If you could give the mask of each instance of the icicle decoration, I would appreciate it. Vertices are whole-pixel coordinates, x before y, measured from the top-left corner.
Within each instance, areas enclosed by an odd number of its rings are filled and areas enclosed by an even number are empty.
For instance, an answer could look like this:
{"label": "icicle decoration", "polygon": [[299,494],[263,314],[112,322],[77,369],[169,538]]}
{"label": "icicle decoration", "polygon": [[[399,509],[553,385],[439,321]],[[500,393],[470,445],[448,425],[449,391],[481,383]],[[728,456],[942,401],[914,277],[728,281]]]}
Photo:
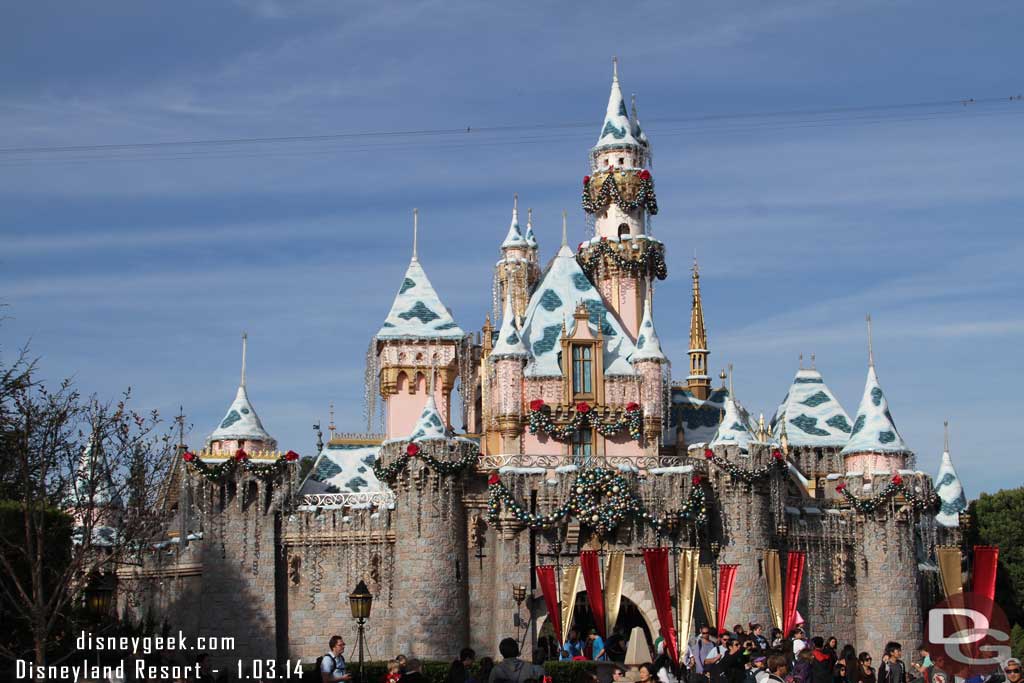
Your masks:
{"label": "icicle decoration", "polygon": [[370,341],[366,352],[364,382],[364,417],[367,427],[367,432],[373,432],[374,419],[377,411],[377,403],[376,399],[379,392],[379,357],[377,353],[377,339],[375,335]]}

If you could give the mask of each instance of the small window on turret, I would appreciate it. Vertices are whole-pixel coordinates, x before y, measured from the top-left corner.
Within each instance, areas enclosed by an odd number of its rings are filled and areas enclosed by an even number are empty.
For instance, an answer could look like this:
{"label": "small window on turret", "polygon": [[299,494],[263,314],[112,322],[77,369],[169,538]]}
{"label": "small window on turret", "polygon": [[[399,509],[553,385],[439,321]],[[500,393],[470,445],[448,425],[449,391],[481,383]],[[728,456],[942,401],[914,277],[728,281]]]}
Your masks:
{"label": "small window on turret", "polygon": [[619,238],[625,237],[630,235],[630,229],[628,224],[624,223],[619,225],[618,230],[618,234]]}
{"label": "small window on turret", "polygon": [[621,156],[618,160],[618,165],[620,166],[624,166],[624,158],[622,157]]}

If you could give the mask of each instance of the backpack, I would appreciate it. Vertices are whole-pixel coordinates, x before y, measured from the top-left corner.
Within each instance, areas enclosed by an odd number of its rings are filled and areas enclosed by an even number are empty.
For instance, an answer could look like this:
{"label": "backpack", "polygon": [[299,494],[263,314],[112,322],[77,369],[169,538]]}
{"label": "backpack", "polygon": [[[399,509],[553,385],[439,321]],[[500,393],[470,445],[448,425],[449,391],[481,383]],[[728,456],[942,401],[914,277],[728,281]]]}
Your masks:
{"label": "backpack", "polygon": [[323,658],[327,657],[330,658],[332,662],[332,673],[336,665],[336,660],[331,654],[326,654],[318,657],[315,661],[315,667],[309,680],[315,681],[319,683],[322,679],[321,671]]}

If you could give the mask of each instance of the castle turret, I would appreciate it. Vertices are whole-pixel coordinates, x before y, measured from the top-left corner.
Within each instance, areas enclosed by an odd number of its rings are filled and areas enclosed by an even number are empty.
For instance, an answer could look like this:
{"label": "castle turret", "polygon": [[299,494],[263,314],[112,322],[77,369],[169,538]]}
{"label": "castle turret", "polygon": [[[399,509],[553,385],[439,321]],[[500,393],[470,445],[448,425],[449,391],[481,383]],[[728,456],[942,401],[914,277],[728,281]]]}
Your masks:
{"label": "castle turret", "polygon": [[414,209],[414,228],[413,253],[400,287],[385,321],[375,337],[380,389],[385,408],[387,438],[400,438],[411,430],[427,397],[428,385],[434,385],[434,398],[446,425],[450,425],[451,394],[458,372],[457,351],[465,335],[439,297],[418,259],[417,250],[418,212]]}
{"label": "castle turret", "polygon": [[274,451],[277,447],[277,442],[264,428],[247,394],[246,374],[247,335],[243,333],[242,344],[241,380],[235,398],[222,421],[207,439],[208,454],[215,458],[228,457],[239,449],[255,452],[262,451]]}
{"label": "castle turret", "polygon": [[[863,537],[872,541],[863,543],[863,562],[858,563],[859,573],[856,584],[885,588],[869,592],[857,602],[855,643],[869,651],[881,651],[886,641],[921,642],[921,617],[917,565],[914,554],[916,516],[909,511],[899,514],[893,511],[882,517],[866,515],[862,518]],[[844,459],[847,476],[858,473],[864,477],[864,495],[877,495],[905,465],[912,453],[897,431],[884,394],[879,384],[875,369],[871,337],[871,319],[867,317],[869,367],[864,391],[848,442],[841,452]]]}
{"label": "castle turret", "polygon": [[960,522],[959,515],[967,509],[967,502],[962,483],[954,468],[950,454],[948,431],[948,421],[945,425],[944,449],[942,455],[939,469],[935,479],[934,490],[941,502],[939,511],[936,515],[936,520],[941,526],[949,528],[958,528]]}
{"label": "castle turret", "polygon": [[525,235],[519,226],[518,194],[514,198],[511,223],[505,238],[501,245],[502,259],[496,263],[496,278],[499,289],[497,293],[503,302],[507,294],[511,293],[514,315],[520,320],[524,314],[532,291],[540,275],[537,242],[532,227],[532,210],[528,211],[529,216]]}
{"label": "castle turret", "polygon": [[653,320],[651,291],[649,288],[635,349],[630,360],[640,377],[640,402],[644,417],[645,451],[648,455],[658,456],[663,428],[663,416],[665,412],[665,382],[669,381],[664,369],[668,367],[669,361],[663,351]]}
{"label": "castle turret", "polygon": [[724,409],[721,421],[714,437],[709,444],[712,449],[719,446],[736,448],[739,455],[747,455],[752,444],[756,443],[757,439],[750,429],[730,389],[729,393],[724,402]]}
{"label": "castle turret", "polygon": [[692,296],[690,337],[688,354],[690,367],[687,379],[687,388],[697,399],[706,400],[710,394],[711,382],[708,372],[708,359],[709,353],[705,326],[702,305],[698,264],[695,257],[692,274]]}
{"label": "castle turret", "polygon": [[644,166],[649,158],[650,144],[636,123],[630,120],[619,82],[616,60],[613,70],[613,80],[606,112],[597,144],[590,150],[591,174],[584,178],[582,202],[584,210],[594,216],[595,238],[580,245],[578,258],[582,266],[631,336],[636,339],[642,315],[648,278],[664,279],[667,274],[664,258],[664,246],[648,234],[648,216],[656,214],[658,210],[651,173]]}
{"label": "castle turret", "polygon": [[443,473],[429,463],[424,455],[447,463],[466,462],[477,452],[476,445],[467,439],[446,437],[444,422],[432,395],[428,395],[408,438],[385,443],[381,451],[382,465],[387,467],[404,458],[406,464],[388,484],[395,496],[392,526],[397,541],[394,546],[394,585],[401,587],[403,598],[394,603],[391,619],[397,625],[396,648],[420,659],[451,660],[468,640],[467,607],[468,603],[466,525],[462,499],[463,486],[461,479],[467,470]]}
{"label": "castle turret", "polygon": [[515,316],[513,312],[513,297],[510,292],[506,297],[502,317],[502,323],[494,346],[487,360],[492,364],[494,381],[491,396],[491,412],[495,419],[502,438],[502,453],[519,455],[522,418],[523,386],[523,366],[529,356],[515,323]]}

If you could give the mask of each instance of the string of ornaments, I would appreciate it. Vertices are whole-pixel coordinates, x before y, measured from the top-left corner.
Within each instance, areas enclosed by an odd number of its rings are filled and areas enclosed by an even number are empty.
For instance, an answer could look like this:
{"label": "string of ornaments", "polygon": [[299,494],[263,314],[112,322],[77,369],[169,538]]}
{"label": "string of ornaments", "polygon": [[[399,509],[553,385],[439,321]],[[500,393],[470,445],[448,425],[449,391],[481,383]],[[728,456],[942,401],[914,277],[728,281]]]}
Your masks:
{"label": "string of ornaments", "polygon": [[660,280],[667,279],[667,266],[665,262],[663,244],[650,240],[631,240],[632,249],[616,248],[608,241],[607,237],[603,236],[599,241],[589,246],[583,243],[579,244],[576,256],[578,263],[587,276],[591,277],[604,260],[610,261],[620,271],[636,277],[643,276],[653,276]]}
{"label": "string of ornaments", "polygon": [[692,485],[686,502],[679,509],[667,511],[663,517],[652,516],[633,492],[626,478],[610,470],[600,467],[584,469],[578,473],[571,487],[569,498],[550,513],[532,513],[517,501],[498,474],[492,474],[488,481],[489,494],[488,517],[492,523],[498,522],[503,507],[518,521],[532,530],[542,530],[556,527],[568,518],[575,517],[582,524],[602,535],[611,533],[626,520],[645,522],[658,534],[672,533],[682,522],[689,521],[702,525],[706,524],[708,503],[703,477],[696,475],[690,480]]}
{"label": "string of ornaments", "polygon": [[[613,201],[623,212],[630,212],[642,207],[652,216],[659,212],[651,173],[647,169],[641,170],[609,170],[600,174],[604,177],[595,193],[592,189],[593,183],[591,176],[584,176],[581,203],[585,211],[592,214],[601,212]],[[625,185],[637,185],[635,195],[629,199],[625,198],[615,178],[616,174]]]}
{"label": "string of ornaments", "polygon": [[859,498],[849,491],[846,482],[838,484],[835,488],[851,506],[859,513],[872,513],[901,493],[912,509],[918,512],[937,510],[942,502],[934,490],[922,495],[914,492],[906,486],[902,477],[897,473],[886,485],[878,495],[870,498]]}
{"label": "string of ornaments", "polygon": [[627,428],[631,439],[638,442],[642,439],[643,416],[639,403],[634,402],[627,403],[625,410],[608,419],[602,419],[587,402],[580,402],[575,405],[575,411],[569,421],[561,425],[555,423],[552,417],[550,407],[541,399],[535,399],[530,402],[527,418],[530,434],[545,434],[560,442],[568,442],[581,429],[592,426],[603,436],[612,437]]}
{"label": "string of ornaments", "polygon": [[404,453],[397,459],[388,465],[383,467],[379,459],[372,466],[374,473],[379,480],[389,484],[394,482],[398,476],[408,465],[413,458],[419,458],[425,463],[427,467],[442,475],[451,475],[459,473],[475,465],[479,458],[480,453],[478,449],[473,449],[457,460],[441,460],[424,451],[418,443],[412,442],[407,445]]}
{"label": "string of ornaments", "polygon": [[253,461],[244,449],[239,448],[233,455],[218,463],[212,464],[208,463],[190,451],[183,453],[182,458],[191,471],[199,474],[209,481],[218,481],[228,474],[241,470],[265,479],[273,478],[283,473],[287,466],[298,461],[300,457],[298,453],[290,450],[271,461]]}
{"label": "string of ornaments", "polygon": [[733,479],[737,479],[749,484],[769,477],[774,473],[783,473],[788,471],[788,464],[780,450],[774,449],[771,455],[771,459],[767,464],[752,468],[743,468],[732,462],[720,456],[716,455],[712,449],[708,448],[704,452],[705,458],[717,467],[727,472]]}

